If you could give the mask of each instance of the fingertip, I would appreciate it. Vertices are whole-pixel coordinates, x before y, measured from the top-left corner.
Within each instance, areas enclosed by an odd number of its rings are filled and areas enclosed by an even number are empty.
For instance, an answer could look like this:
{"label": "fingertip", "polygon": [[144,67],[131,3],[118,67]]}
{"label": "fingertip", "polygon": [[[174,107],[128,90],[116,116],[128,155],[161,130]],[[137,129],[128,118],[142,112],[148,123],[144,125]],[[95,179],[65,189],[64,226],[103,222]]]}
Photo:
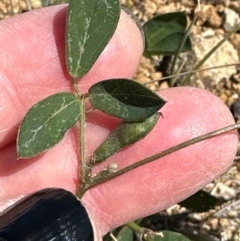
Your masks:
{"label": "fingertip", "polygon": [[[238,140],[238,136],[237,131],[231,131],[215,137],[205,140],[172,153],[152,162],[133,170],[110,181],[93,188],[86,193],[83,198],[87,205],[96,207],[93,214],[95,220],[99,223],[99,227],[104,233],[108,231],[112,228],[133,220],[155,213],[168,207],[182,200],[195,192],[224,172],[232,163],[237,150]],[[159,93],[168,103],[160,110],[163,116],[149,135],[135,144],[117,153],[101,164],[102,169],[111,163],[115,162],[122,168],[168,149],[193,138],[235,123],[232,114],[222,101],[211,93],[207,91],[200,89],[188,87],[179,87],[159,91]],[[98,220],[103,220],[103,217],[107,217],[105,223],[102,223]]]}

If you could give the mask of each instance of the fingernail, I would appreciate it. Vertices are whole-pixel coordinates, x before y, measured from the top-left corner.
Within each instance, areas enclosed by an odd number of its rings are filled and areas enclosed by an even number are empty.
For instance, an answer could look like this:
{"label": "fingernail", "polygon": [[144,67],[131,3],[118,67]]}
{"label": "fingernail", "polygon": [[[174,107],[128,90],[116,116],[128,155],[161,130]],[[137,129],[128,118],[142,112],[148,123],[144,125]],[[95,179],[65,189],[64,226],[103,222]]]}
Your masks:
{"label": "fingernail", "polygon": [[63,189],[55,188],[46,188],[48,189],[43,189],[28,196],[19,201],[9,208],[1,215],[0,230],[0,240],[16,240],[20,241],[31,240],[83,240],[94,241],[94,233],[92,224],[85,208],[81,202],[77,199],[75,195]]}
{"label": "fingernail", "polygon": [[127,13],[136,24],[138,28],[139,29],[142,36],[143,42],[144,48],[145,46],[145,36],[144,31],[141,24],[139,20],[133,13],[131,10],[123,6],[121,6],[121,9]]}

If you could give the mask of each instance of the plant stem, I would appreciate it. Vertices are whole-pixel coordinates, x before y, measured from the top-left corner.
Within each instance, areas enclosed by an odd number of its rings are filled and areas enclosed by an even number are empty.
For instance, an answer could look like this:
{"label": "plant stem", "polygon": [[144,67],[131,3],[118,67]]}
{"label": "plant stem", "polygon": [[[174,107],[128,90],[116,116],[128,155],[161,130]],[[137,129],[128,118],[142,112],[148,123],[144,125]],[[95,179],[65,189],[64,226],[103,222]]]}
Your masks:
{"label": "plant stem", "polygon": [[125,225],[127,226],[134,231],[139,233],[142,234],[142,232],[143,228],[134,222],[130,222]]}
{"label": "plant stem", "polygon": [[[84,183],[86,182],[88,174],[87,162],[86,158],[85,141],[85,121],[86,117],[85,108],[85,95],[81,94],[77,84],[77,79],[73,79],[72,83],[77,96],[80,102],[80,109],[79,128],[79,142],[80,146],[79,147],[80,153],[80,157],[81,161],[79,161],[79,166],[81,166],[79,176],[81,180],[80,181],[81,185],[79,189],[83,189],[84,191]],[[77,193],[80,192],[80,190],[78,190]]]}
{"label": "plant stem", "polygon": [[80,97],[81,99],[82,94],[81,94],[77,84],[77,79],[73,79],[72,82],[72,84],[76,93],[79,99]]}
{"label": "plant stem", "polygon": [[139,226],[136,222],[130,222],[125,225],[127,226],[135,232],[139,233],[141,236],[143,241],[144,240],[151,240],[151,241],[153,240],[155,236],[163,237],[163,234],[160,232],[154,232],[153,230]]}
{"label": "plant stem", "polygon": [[[175,68],[177,60],[181,52],[186,41],[188,37],[191,32],[192,28],[196,21],[198,17],[198,15],[197,13],[194,17],[193,21],[191,23],[187,29],[187,30],[182,41],[177,50],[175,55],[174,56],[174,57],[171,69],[171,75],[175,75],[176,74]],[[173,87],[175,83],[176,77],[179,75],[177,75],[173,77],[172,77],[170,81],[170,87]]]}
{"label": "plant stem", "polygon": [[153,161],[163,157],[179,150],[199,142],[219,135],[233,130],[238,129],[240,128],[240,123],[232,125],[231,125],[197,137],[179,144],[164,151],[144,159],[138,162],[132,164],[114,173],[110,173],[105,170],[101,172],[94,177],[92,177],[85,183],[84,190],[82,190],[81,195],[82,195],[89,189],[95,186],[105,182],[113,179],[128,172]]}
{"label": "plant stem", "polygon": [[210,70],[215,69],[231,67],[240,66],[240,64],[238,63],[233,63],[231,64],[227,64],[211,67],[202,69],[187,71],[189,72],[184,72],[168,76],[164,77],[163,77],[159,80],[160,79],[156,80],[152,80],[145,83],[143,84],[145,85],[160,81],[167,80],[170,78],[175,77],[187,75],[196,73]]}
{"label": "plant stem", "polygon": [[82,94],[80,101],[81,110],[80,121],[80,144],[81,162],[81,174],[80,172],[81,182],[84,184],[88,178],[88,167],[86,158],[86,154],[85,135],[86,115],[85,108],[85,99],[83,95]]}

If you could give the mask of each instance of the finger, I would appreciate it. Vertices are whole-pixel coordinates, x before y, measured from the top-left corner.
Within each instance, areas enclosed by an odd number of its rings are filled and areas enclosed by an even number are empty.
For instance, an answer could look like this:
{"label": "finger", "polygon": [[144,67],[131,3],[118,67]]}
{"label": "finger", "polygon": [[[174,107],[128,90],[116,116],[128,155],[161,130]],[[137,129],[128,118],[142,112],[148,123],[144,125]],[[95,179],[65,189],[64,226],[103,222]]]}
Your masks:
{"label": "finger", "polygon": [[[134,219],[154,213],[187,197],[220,174],[231,164],[237,149],[237,132],[231,132],[199,143],[167,156],[159,160],[139,168],[90,190],[84,195],[82,200],[87,208],[96,228],[99,237],[112,228]],[[203,90],[191,88],[176,88],[159,91],[161,95],[168,101],[161,111],[163,115],[154,129],[148,136],[134,145],[116,154],[104,163],[95,168],[96,172],[113,162],[117,162],[121,168],[187,140],[197,136],[234,123],[231,113],[221,101],[210,93]],[[61,143],[36,159],[16,161],[15,148],[6,150],[0,154],[5,154],[5,167],[0,165],[1,175],[0,181],[1,193],[0,199],[6,201],[19,195],[24,195],[45,187],[62,187],[73,192],[77,189],[78,171],[76,158],[77,142],[73,132],[69,131]],[[95,112],[88,114],[88,123],[86,129],[87,138],[86,143],[87,153],[89,156],[98,145],[118,123],[117,119]]]}
{"label": "finger", "polygon": [[[75,193],[79,184],[79,170],[78,155],[79,151],[78,144],[78,132],[76,126],[74,128],[68,131],[61,142],[51,149],[40,155],[34,158],[17,160],[16,147],[15,143],[9,145],[1,150],[0,155],[0,211],[6,208],[8,202],[17,198],[47,187],[60,187]],[[89,120],[91,124],[86,127],[87,136],[86,137],[86,150],[88,157],[97,146],[98,146],[100,141],[106,136],[110,129],[112,129],[120,122],[116,118],[110,117],[100,112],[93,112]]]}
{"label": "finger", "polygon": [[[166,156],[158,160],[138,168],[130,172],[90,190],[83,196],[83,200],[94,221],[98,231],[104,234],[113,228],[133,220],[155,213],[168,207],[184,199],[195,192],[222,173],[231,165],[237,149],[238,139],[236,130],[216,137],[203,141]],[[151,133],[145,138],[134,145],[116,154],[104,163],[95,168],[96,173],[114,161],[122,168],[187,140],[234,123],[233,117],[226,106],[216,97],[207,91],[191,88],[182,88],[184,87],[162,90],[158,93],[168,102],[161,110],[163,117],[159,120],[157,125]],[[101,137],[101,133],[98,127],[91,126],[91,132],[90,137],[94,135],[94,128],[96,128],[96,133]],[[88,121],[92,122],[90,116]],[[105,132],[101,139],[104,139]]]}
{"label": "finger", "polygon": [[[0,100],[0,147],[4,147],[15,140],[18,126],[23,117],[33,104],[50,95],[60,91],[70,91],[71,79],[67,73],[65,61],[65,29],[67,6],[65,5],[56,6],[32,11],[4,21],[0,22],[0,44],[5,47],[0,49],[0,87],[1,91]],[[87,75],[83,77],[79,83],[81,91],[85,93],[92,84],[104,79],[121,77],[130,78],[135,74],[143,49],[143,40],[140,32],[137,26],[129,16],[124,12],[122,12],[116,32],[103,52],[93,67]]]}

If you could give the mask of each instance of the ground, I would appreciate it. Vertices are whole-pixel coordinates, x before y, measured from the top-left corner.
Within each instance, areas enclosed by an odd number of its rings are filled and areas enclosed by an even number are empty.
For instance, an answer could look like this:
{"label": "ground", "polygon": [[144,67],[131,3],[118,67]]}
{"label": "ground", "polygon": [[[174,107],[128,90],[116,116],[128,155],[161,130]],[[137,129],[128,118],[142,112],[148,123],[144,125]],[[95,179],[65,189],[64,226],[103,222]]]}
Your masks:
{"label": "ground", "polygon": [[[210,241],[240,241],[240,158],[237,156],[231,168],[224,174],[216,180],[206,186],[204,189],[213,195],[224,199],[223,204],[218,206],[210,211],[203,213],[187,213],[187,210],[178,205],[172,207],[147,219],[146,224],[153,228],[162,229],[169,229],[184,232],[188,237],[196,233],[199,238],[195,236],[193,240]],[[186,72],[191,70],[193,66],[205,56],[207,52],[223,39],[227,32],[231,31],[237,23],[239,23],[240,2],[229,0],[211,0],[199,3],[192,0],[121,0],[122,4],[130,8],[139,19],[142,24],[154,16],[165,13],[179,11],[186,11],[189,23],[192,21],[194,16],[198,13],[198,18],[192,30],[191,39],[193,46],[193,51],[181,55],[178,62],[178,68],[180,73]],[[239,65],[240,47],[240,30],[229,38],[200,69],[208,69],[197,73],[192,78],[188,85],[206,89],[218,96],[233,112],[237,122],[240,116],[240,102],[239,98],[240,90],[240,69]],[[148,83],[147,86],[154,91],[160,88],[169,88],[169,81],[162,78],[168,76],[171,63],[171,59],[162,56],[160,57],[156,56],[153,61],[143,57],[135,79],[143,84]],[[11,0],[0,0],[0,19],[8,18],[33,8],[38,8],[50,4],[50,0]],[[177,85],[181,85],[182,78],[178,78]]]}

